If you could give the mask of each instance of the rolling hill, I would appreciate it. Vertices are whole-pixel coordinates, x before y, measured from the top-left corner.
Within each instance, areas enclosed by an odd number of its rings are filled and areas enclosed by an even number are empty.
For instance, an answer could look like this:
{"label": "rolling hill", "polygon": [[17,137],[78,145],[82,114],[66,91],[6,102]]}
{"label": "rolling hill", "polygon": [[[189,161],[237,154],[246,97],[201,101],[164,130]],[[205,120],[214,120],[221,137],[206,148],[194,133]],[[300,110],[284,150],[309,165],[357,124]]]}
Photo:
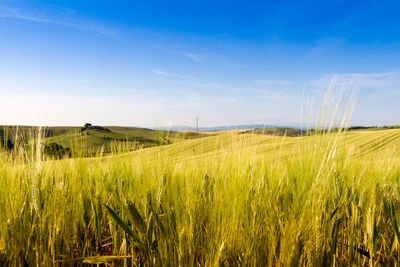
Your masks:
{"label": "rolling hill", "polygon": [[77,156],[94,155],[98,152],[107,153],[114,151],[126,152],[142,148],[169,144],[182,141],[183,140],[200,138],[208,135],[203,134],[191,133],[172,132],[159,130],[153,130],[144,128],[128,127],[108,126],[100,127],[106,130],[97,129],[93,128],[85,129],[81,127],[43,127],[43,128],[28,126],[0,126],[0,139],[10,139],[14,143],[22,142],[27,143],[29,139],[34,139],[41,136],[44,145],[55,143],[68,148]]}

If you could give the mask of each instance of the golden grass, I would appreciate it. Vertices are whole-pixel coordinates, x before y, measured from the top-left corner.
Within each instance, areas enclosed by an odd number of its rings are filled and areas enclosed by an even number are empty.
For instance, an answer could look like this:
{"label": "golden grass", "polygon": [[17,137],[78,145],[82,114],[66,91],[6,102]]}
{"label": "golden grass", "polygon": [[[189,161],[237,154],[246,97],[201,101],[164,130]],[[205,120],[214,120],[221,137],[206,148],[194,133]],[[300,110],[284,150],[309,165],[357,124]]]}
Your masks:
{"label": "golden grass", "polygon": [[366,265],[385,264],[392,267],[400,261],[399,241],[397,236],[400,205],[400,130],[325,133],[301,137],[285,137],[230,133],[179,142],[168,146],[154,147],[128,153],[90,158],[79,158],[54,161],[41,161],[40,153],[15,152],[14,155],[0,153],[0,264],[39,266],[53,266],[56,262],[65,264],[105,263],[123,266],[147,265],[192,266],[196,265],[247,266],[277,266]]}

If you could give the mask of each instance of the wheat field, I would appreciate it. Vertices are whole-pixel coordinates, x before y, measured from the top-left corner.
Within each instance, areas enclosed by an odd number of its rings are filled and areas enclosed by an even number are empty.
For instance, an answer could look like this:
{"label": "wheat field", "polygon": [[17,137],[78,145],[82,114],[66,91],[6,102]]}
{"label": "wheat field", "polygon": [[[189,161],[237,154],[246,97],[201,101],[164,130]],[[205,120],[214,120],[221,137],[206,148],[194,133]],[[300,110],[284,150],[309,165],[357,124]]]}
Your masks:
{"label": "wheat field", "polygon": [[29,150],[20,146],[12,154],[0,153],[0,260],[3,265],[53,266],[83,266],[87,264],[104,264],[108,266],[355,266],[397,266],[400,260],[399,233],[400,187],[400,129],[375,131],[335,131],[300,137],[273,136],[232,133],[189,140],[166,146],[149,148],[133,152],[89,158],[78,158],[58,160],[43,160],[40,151],[40,139]]}

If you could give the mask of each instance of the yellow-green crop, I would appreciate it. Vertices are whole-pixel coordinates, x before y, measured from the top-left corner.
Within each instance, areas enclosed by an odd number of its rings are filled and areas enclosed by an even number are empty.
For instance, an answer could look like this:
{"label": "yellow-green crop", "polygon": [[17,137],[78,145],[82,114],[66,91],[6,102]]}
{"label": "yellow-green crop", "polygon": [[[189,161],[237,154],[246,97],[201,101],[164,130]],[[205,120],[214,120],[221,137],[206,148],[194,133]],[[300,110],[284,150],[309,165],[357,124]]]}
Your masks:
{"label": "yellow-green crop", "polygon": [[399,234],[400,208],[400,130],[376,131],[341,131],[301,137],[285,137],[234,133],[183,141],[172,145],[150,148],[128,153],[94,158],[81,158],[41,161],[41,157],[24,157],[24,152],[2,153],[0,159],[0,260],[3,264],[37,266],[94,264],[103,263],[125,266],[131,265],[200,266],[287,266],[380,265],[395,266],[400,260]]}

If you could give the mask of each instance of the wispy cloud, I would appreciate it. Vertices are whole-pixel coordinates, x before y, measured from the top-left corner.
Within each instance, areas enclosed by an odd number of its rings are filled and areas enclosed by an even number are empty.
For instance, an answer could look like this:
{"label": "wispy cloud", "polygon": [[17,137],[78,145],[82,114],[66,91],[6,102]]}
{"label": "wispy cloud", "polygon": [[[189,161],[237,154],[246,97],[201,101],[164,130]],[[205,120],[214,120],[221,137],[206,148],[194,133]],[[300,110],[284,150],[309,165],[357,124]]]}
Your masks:
{"label": "wispy cloud", "polygon": [[173,55],[182,56],[187,58],[197,63],[204,63],[204,55],[196,53],[184,51],[175,51],[167,49],[163,47],[159,48],[169,54]]}
{"label": "wispy cloud", "polygon": [[273,90],[253,89],[253,91],[257,94],[259,98],[270,101],[282,102],[286,102],[295,100],[297,96],[295,93],[288,93],[280,91]]}
{"label": "wispy cloud", "polygon": [[219,88],[228,89],[232,89],[232,87],[228,85],[224,85],[219,83],[215,83],[199,82],[191,82],[190,84],[196,87],[208,88],[210,87]]}
{"label": "wispy cloud", "polygon": [[337,76],[341,79],[345,79],[354,81],[358,86],[369,87],[384,87],[389,86],[394,84],[394,82],[398,81],[398,75],[394,72],[389,72],[385,73],[356,73],[340,74]]}
{"label": "wispy cloud", "polygon": [[198,63],[203,63],[204,61],[202,57],[200,55],[191,53],[181,53],[181,55],[189,58]]}
{"label": "wispy cloud", "polygon": [[198,79],[196,77],[182,74],[172,73],[168,72],[158,69],[153,69],[152,71],[156,74],[160,76],[166,77],[169,78],[184,80],[197,81]]}
{"label": "wispy cloud", "polygon": [[[23,10],[4,6],[0,6],[0,18],[21,20],[34,22],[41,23],[52,24],[61,26],[71,28],[87,31],[109,36],[115,38],[117,37],[114,32],[93,21],[82,19],[68,15],[64,16],[49,16],[44,11],[38,12],[29,10]],[[71,14],[70,9],[67,13]]]}
{"label": "wispy cloud", "polygon": [[163,71],[159,69],[153,69],[152,71],[157,74],[163,76],[169,77],[174,76],[173,74]]}
{"label": "wispy cloud", "polygon": [[263,80],[256,80],[253,82],[260,85],[277,86],[288,86],[293,84],[293,82],[288,80],[269,80],[271,79],[266,80],[262,79]]}
{"label": "wispy cloud", "polygon": [[196,77],[180,74],[166,72],[159,69],[153,69],[152,71],[160,76],[166,78],[162,80],[163,82],[172,83],[178,85],[183,85],[187,87],[206,88],[222,89],[226,90],[235,89],[237,90],[241,88],[239,88],[231,86],[227,84],[223,84],[214,82],[210,82],[204,81]]}
{"label": "wispy cloud", "polygon": [[384,72],[380,73],[348,73],[330,74],[324,75],[317,79],[308,82],[307,84],[315,86],[322,86],[326,87],[334,76],[338,82],[342,83],[344,82],[353,84],[355,86],[362,88],[374,87],[376,88],[381,87],[385,87],[400,86],[400,77],[399,73],[395,72]]}
{"label": "wispy cloud", "polygon": [[[153,95],[135,91],[123,95],[107,94],[91,95],[87,96],[69,93],[43,92],[1,92],[2,97],[0,100],[0,105],[4,111],[0,115],[0,125],[8,124],[31,125],[81,125],[88,121],[104,125],[135,125],[147,127],[153,123],[155,118],[165,121],[171,120],[180,121],[191,121],[199,110],[206,112],[209,108],[212,110],[216,108],[234,103],[235,99],[229,96],[227,97],[222,96],[218,97],[202,95],[195,92],[183,92],[172,97],[168,94],[159,94]],[[29,114],[25,113],[28,108],[30,110]],[[58,105],[62,99],[63,105]],[[55,112],[47,112],[52,109]]]}

